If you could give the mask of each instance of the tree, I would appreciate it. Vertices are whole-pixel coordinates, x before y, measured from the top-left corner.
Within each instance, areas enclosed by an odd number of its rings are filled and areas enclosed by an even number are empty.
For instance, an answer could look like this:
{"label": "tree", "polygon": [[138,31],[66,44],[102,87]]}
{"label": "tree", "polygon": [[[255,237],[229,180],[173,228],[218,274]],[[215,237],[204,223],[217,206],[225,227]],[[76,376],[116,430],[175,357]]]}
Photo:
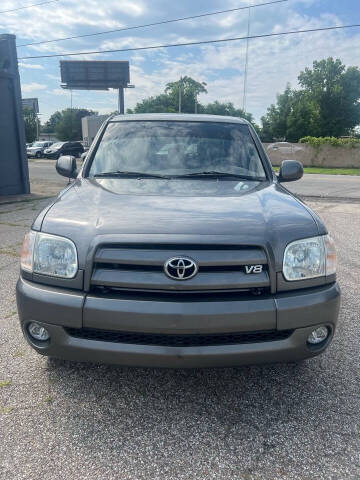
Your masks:
{"label": "tree", "polygon": [[24,108],[23,111],[25,129],[26,141],[27,143],[31,143],[34,142],[37,138],[37,122],[39,121],[36,114],[33,110],[28,108]]}
{"label": "tree", "polygon": [[360,121],[360,70],[356,67],[345,67],[339,59],[335,60],[331,57],[325,60],[313,61],[313,69],[307,68],[298,75],[299,86],[303,87],[299,90],[292,90],[288,84],[283,94],[278,95],[276,105],[271,105],[268,109],[266,115],[262,117],[262,141],[272,141],[280,139],[285,139],[291,141],[297,141],[304,136],[341,136],[349,134]]}
{"label": "tree", "polygon": [[325,60],[314,61],[312,70],[308,68],[301,72],[298,78],[300,84],[306,92],[310,93],[313,99],[318,104],[319,112],[319,124],[320,136],[337,136],[345,135],[360,122],[360,105],[358,101],[360,97],[360,70],[356,67],[350,67],[346,68],[339,59],[334,60],[332,57]]}
{"label": "tree", "polygon": [[197,98],[200,93],[207,93],[206,86],[206,82],[199,82],[195,80],[190,77],[185,76],[178,81],[167,83],[165,90],[165,94],[169,96],[173,105],[178,108],[174,111],[178,111],[179,105],[179,91],[181,88],[181,112],[186,113],[194,113],[196,109]]}
{"label": "tree", "polygon": [[308,93],[301,91],[297,92],[293,92],[292,101],[292,107],[287,119],[286,126],[286,140],[293,142],[298,142],[299,139],[310,134],[307,132],[312,132],[312,136],[321,136],[319,125],[319,109],[317,104]]}
{"label": "tree", "polygon": [[294,92],[288,83],[283,94],[277,95],[277,105],[272,104],[267,110],[267,114],[261,118],[262,124],[261,136],[263,141],[270,142],[274,140],[281,140],[286,138],[287,130],[287,121],[291,111],[293,102]]}
{"label": "tree", "polygon": [[54,126],[55,133],[58,138],[63,141],[67,141],[78,140],[82,138],[82,132],[81,119],[86,116],[97,115],[97,112],[90,110],[78,108],[73,109],[67,108],[67,109],[57,112],[50,117],[49,121],[52,119]]}
{"label": "tree", "polygon": [[56,111],[54,114],[53,113],[47,122],[46,121],[42,129],[43,132],[46,133],[54,133],[56,125],[59,123],[62,117],[62,115],[60,111]]}
{"label": "tree", "polygon": [[253,115],[250,113],[246,113],[243,109],[235,107],[232,102],[224,103],[220,102],[216,100],[216,101],[200,107],[199,112],[200,113],[215,115],[232,116],[246,119],[247,120],[252,123],[254,123]]}
{"label": "tree", "polygon": [[216,100],[215,102],[209,103],[205,105],[200,105],[199,109],[199,113],[214,115],[231,116],[237,117],[245,119],[250,122],[258,133],[260,133],[260,128],[255,122],[252,114],[246,112],[240,108],[236,108],[231,102],[223,103]]}
{"label": "tree", "polygon": [[[253,124],[258,131],[259,127],[254,123],[253,117],[250,113],[246,113],[241,109],[237,109],[231,102],[223,103],[217,101],[203,105],[197,102],[197,98],[200,93],[207,93],[205,82],[199,82],[189,77],[183,77],[181,80],[181,100],[182,106],[181,111],[184,113],[193,113],[197,110],[198,113],[204,113],[216,115],[223,115],[241,117],[246,119]],[[137,103],[134,109],[127,109],[127,113],[174,113],[179,111],[179,96],[180,80],[175,82],[171,82],[166,85],[165,92],[159,95],[147,98]]]}
{"label": "tree", "polygon": [[150,97],[141,101],[137,103],[134,109],[127,109],[127,113],[173,113],[177,111],[176,106],[173,101],[173,100],[169,95],[165,94],[161,94],[159,95]]}
{"label": "tree", "polygon": [[174,82],[167,83],[164,93],[156,96],[152,96],[137,103],[134,109],[127,109],[127,113],[174,113],[179,111],[179,94],[180,82],[181,84],[181,111],[184,113],[194,113],[196,108],[195,105],[195,101],[197,101],[197,96],[201,93],[207,93],[205,86],[205,82],[198,82],[190,77],[185,76],[181,80]]}

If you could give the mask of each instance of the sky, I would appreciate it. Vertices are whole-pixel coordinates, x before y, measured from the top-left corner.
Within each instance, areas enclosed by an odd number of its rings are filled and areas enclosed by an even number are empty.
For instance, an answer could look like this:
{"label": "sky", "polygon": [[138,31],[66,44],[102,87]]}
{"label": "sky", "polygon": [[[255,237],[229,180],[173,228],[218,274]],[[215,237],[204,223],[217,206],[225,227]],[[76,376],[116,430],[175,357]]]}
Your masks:
{"label": "sky", "polygon": [[[38,97],[42,123],[54,112],[70,106],[70,91],[60,88],[60,58],[91,60],[128,60],[130,64],[130,80],[136,87],[125,91],[125,108],[132,107],[142,99],[162,92],[167,82],[178,80],[180,76],[187,75],[207,84],[208,93],[198,97],[201,104],[214,101],[231,102],[237,107],[243,107],[243,94],[246,41],[242,40],[235,42],[144,51],[24,60],[19,58],[26,56],[125,48],[247,36],[248,9],[164,25],[77,39],[17,48],[23,98]],[[263,3],[270,0],[184,0],[177,2],[166,0],[59,0],[52,3],[7,13],[0,13],[0,33],[11,33],[16,35],[17,44],[36,42],[70,36],[138,25],[221,10]],[[276,95],[284,90],[288,82],[296,88],[298,73],[306,67],[311,67],[313,61],[329,57],[340,58],[344,64],[360,67],[360,28],[290,35],[281,37],[253,39],[249,41],[249,54],[246,107],[258,122],[269,106],[276,101]],[[360,23],[360,0],[289,0],[278,4],[252,8],[250,15],[250,35]],[[117,110],[117,94],[114,89],[106,92],[92,91],[73,91],[72,106],[95,110],[102,115]],[[40,0],[0,0],[0,11],[41,2]]]}

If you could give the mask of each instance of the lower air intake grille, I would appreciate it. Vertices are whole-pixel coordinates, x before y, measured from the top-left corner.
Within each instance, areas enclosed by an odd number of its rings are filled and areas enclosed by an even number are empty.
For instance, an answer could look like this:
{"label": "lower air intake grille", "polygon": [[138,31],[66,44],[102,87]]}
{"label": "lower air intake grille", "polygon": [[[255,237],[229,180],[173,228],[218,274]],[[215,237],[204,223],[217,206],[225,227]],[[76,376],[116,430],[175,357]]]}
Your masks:
{"label": "lower air intake grille", "polygon": [[293,330],[286,330],[278,331],[274,330],[251,332],[211,334],[189,334],[185,335],[171,334],[160,334],[129,332],[122,332],[85,328],[80,329],[72,328],[65,329],[70,336],[83,339],[116,343],[121,343],[143,345],[151,345],[181,347],[208,346],[257,343],[273,341],[286,339],[292,334]]}

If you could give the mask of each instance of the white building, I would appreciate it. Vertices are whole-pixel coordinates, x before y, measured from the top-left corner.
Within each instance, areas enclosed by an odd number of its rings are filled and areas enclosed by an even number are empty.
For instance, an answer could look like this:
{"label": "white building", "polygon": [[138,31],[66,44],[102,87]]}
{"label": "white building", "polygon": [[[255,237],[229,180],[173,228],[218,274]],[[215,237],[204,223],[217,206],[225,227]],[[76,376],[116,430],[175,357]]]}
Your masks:
{"label": "white building", "polygon": [[38,140],[41,141],[50,141],[55,143],[60,141],[56,136],[56,134],[54,133],[48,133],[40,132]]}
{"label": "white building", "polygon": [[82,131],[83,141],[85,145],[89,147],[94,139],[98,131],[103,123],[110,115],[93,115],[91,116],[87,116],[82,118]]}

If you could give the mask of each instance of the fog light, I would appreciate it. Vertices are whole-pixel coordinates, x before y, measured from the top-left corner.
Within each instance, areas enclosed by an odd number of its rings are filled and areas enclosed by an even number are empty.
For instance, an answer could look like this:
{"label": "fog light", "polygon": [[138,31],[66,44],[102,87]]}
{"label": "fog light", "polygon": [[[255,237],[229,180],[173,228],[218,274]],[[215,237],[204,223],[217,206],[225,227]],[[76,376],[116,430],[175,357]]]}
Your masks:
{"label": "fog light", "polygon": [[307,340],[308,343],[314,345],[318,344],[324,341],[328,337],[329,333],[329,329],[325,326],[321,326],[312,331]]}
{"label": "fog light", "polygon": [[39,323],[35,322],[31,322],[28,326],[27,328],[29,333],[31,337],[39,341],[45,341],[49,340],[50,336],[49,332],[42,326]]}

